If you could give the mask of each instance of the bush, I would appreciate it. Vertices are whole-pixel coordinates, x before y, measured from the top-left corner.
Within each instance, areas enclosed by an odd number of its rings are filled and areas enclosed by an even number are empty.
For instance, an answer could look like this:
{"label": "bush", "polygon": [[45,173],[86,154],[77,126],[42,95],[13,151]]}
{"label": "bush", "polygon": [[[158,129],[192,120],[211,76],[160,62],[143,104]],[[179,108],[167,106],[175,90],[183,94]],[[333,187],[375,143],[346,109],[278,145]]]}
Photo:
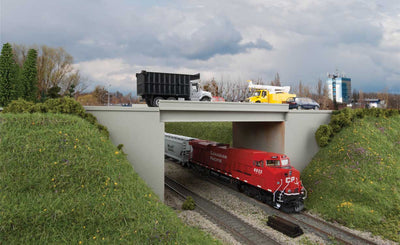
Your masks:
{"label": "bush", "polygon": [[26,101],[22,99],[14,100],[5,108],[3,112],[6,113],[56,113],[71,114],[76,115],[86,120],[97,127],[104,135],[108,137],[109,135],[108,129],[104,126],[98,123],[96,117],[89,113],[86,113],[85,110],[81,104],[72,98],[68,97],[62,97],[64,98],[49,99],[42,103],[35,103]]}
{"label": "bush", "polygon": [[365,109],[356,109],[355,113],[355,117],[361,119],[365,117],[366,113]]}
{"label": "bush", "polygon": [[399,110],[393,109],[389,109],[385,111],[385,115],[388,117],[399,115]]}
{"label": "bush", "polygon": [[327,125],[321,125],[316,132],[315,136],[316,138],[317,143],[320,147],[324,147],[325,146],[329,143],[330,139],[333,134],[333,131],[331,126]]}
{"label": "bush", "polygon": [[55,113],[75,114],[81,117],[84,117],[85,111],[83,107],[80,103],[73,99],[68,97],[64,97],[62,98],[51,99],[44,101],[44,105],[48,107],[48,112]]}
{"label": "bush", "polygon": [[89,122],[93,124],[97,123],[97,118],[91,114],[89,113],[84,113],[84,114],[83,118]]}
{"label": "bush", "polygon": [[331,120],[329,124],[332,128],[334,133],[336,133],[340,131],[343,127],[351,125],[351,124],[353,120],[353,113],[354,112],[348,111],[352,109],[345,108],[347,109],[342,110],[341,113],[334,115],[332,115]]}
{"label": "bush", "polygon": [[188,196],[184,203],[182,205],[182,209],[185,210],[194,210],[196,205],[194,199],[190,196]]}
{"label": "bush", "polygon": [[346,108],[338,111],[333,111],[329,125],[321,125],[316,132],[315,136],[318,144],[321,147],[326,146],[334,135],[339,132],[345,127],[351,125],[355,118],[359,118],[360,119],[366,116],[381,117],[386,117],[395,116],[400,114],[399,110],[391,109],[386,110],[386,109],[373,108],[369,109],[354,109]]}
{"label": "bush", "polygon": [[34,104],[33,102],[29,102],[22,99],[18,99],[11,102],[10,103],[7,107],[4,108],[3,112],[6,113],[29,113],[31,112],[31,108]]}
{"label": "bush", "polygon": [[47,113],[48,111],[48,107],[42,103],[36,103],[38,104],[33,104],[35,105],[31,106],[30,111],[30,113],[36,113],[34,112],[43,113]]}

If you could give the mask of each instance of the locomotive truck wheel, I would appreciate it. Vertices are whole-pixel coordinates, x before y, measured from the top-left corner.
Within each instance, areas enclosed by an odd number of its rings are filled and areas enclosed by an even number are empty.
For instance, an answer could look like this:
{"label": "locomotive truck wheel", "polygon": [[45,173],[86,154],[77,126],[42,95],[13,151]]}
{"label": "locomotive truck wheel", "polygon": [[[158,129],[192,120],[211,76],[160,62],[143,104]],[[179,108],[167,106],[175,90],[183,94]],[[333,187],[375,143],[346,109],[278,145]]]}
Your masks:
{"label": "locomotive truck wheel", "polygon": [[241,191],[241,193],[244,192],[244,189],[242,184],[241,183],[237,183],[237,187],[240,193]]}
{"label": "locomotive truck wheel", "polygon": [[209,97],[204,97],[199,101],[211,101]]}
{"label": "locomotive truck wheel", "polygon": [[153,100],[153,104],[152,102],[153,107],[159,107],[159,101],[164,99],[161,97],[155,97]]}
{"label": "locomotive truck wheel", "polygon": [[262,103],[260,101],[256,101],[255,103]]}

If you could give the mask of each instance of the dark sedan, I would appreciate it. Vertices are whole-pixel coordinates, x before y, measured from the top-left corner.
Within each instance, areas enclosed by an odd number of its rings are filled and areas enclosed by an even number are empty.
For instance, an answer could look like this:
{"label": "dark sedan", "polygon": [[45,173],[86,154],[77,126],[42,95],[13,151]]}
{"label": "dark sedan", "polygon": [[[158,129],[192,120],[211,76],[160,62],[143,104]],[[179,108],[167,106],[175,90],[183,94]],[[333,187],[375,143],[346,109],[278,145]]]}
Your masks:
{"label": "dark sedan", "polygon": [[286,103],[289,104],[289,109],[296,109],[300,110],[303,109],[307,110],[311,109],[315,110],[319,110],[320,106],[317,102],[310,98],[302,97],[291,97],[287,99]]}

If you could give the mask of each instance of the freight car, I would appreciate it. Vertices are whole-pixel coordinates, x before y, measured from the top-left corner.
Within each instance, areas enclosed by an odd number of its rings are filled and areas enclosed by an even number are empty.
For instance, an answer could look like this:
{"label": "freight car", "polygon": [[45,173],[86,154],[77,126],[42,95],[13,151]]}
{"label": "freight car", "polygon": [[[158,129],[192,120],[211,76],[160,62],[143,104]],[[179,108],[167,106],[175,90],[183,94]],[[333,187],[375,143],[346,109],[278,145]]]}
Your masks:
{"label": "freight car", "polygon": [[[237,185],[238,189],[250,196],[258,199],[276,208],[289,213],[296,212],[300,212],[304,207],[304,200],[306,197],[306,191],[302,184],[299,171],[294,168],[290,165],[290,160],[286,155],[243,148],[233,148],[228,145],[215,142],[190,138],[183,136],[169,134],[166,138],[166,143],[171,140],[185,142],[191,146],[191,153],[187,163],[192,167],[205,170],[212,174],[220,176]],[[187,153],[175,154],[175,156],[182,155],[182,160]]]}
{"label": "freight car", "polygon": [[173,134],[165,133],[165,145],[164,143],[165,151],[165,155],[178,161],[184,166],[188,165],[191,152],[192,148],[189,144],[190,141],[195,139],[194,138],[178,135]]}

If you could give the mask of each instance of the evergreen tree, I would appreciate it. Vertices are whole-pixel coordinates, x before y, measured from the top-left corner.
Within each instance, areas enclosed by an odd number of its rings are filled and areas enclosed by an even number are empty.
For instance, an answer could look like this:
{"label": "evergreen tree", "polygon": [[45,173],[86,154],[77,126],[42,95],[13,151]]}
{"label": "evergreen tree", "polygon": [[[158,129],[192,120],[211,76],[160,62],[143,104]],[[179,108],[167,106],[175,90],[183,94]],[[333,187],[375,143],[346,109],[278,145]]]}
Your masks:
{"label": "evergreen tree", "polygon": [[72,99],[75,95],[75,87],[77,87],[73,84],[71,84],[68,90],[67,96],[71,97]]}
{"label": "evergreen tree", "polygon": [[23,65],[22,72],[21,76],[22,92],[21,96],[26,100],[35,102],[36,101],[38,88],[37,85],[37,51],[34,49],[29,49],[27,57]]}
{"label": "evergreen tree", "polygon": [[58,86],[54,86],[49,89],[48,90],[46,96],[48,98],[58,98],[62,96],[59,94],[61,90],[62,89]]}
{"label": "evergreen tree", "polygon": [[13,54],[12,47],[9,43],[5,43],[2,48],[0,59],[0,106],[6,106],[13,100],[17,99],[20,92],[20,86],[17,84],[18,80],[18,67],[13,58]]}

